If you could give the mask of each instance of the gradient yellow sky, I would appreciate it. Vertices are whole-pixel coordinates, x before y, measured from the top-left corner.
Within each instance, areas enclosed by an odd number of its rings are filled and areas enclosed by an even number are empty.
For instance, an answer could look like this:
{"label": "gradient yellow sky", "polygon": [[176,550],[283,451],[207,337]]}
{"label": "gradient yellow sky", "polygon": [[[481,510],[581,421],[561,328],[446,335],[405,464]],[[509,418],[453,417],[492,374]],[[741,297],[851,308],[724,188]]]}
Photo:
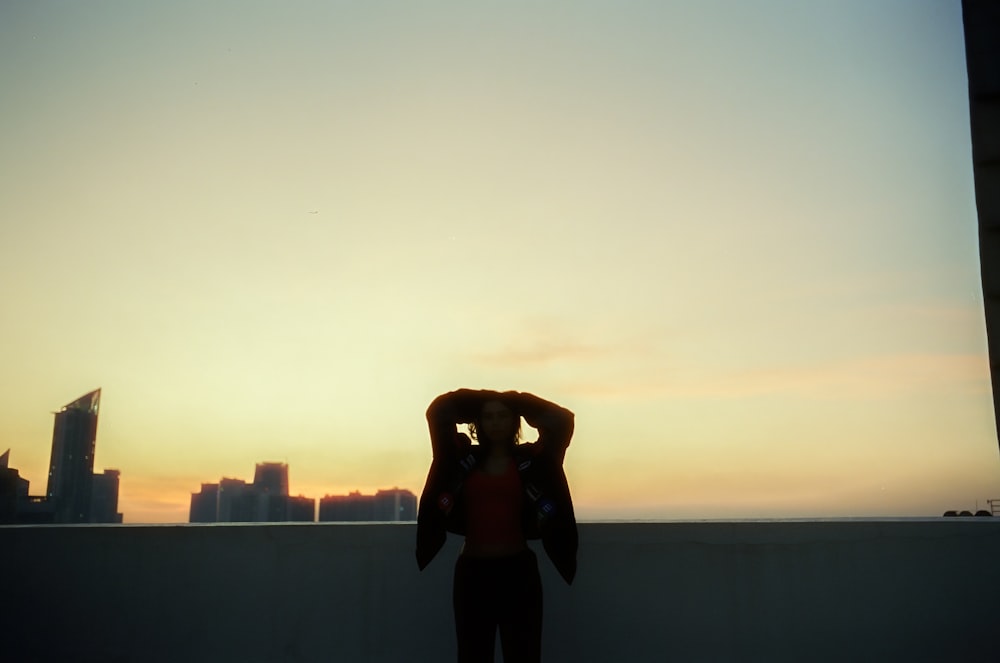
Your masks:
{"label": "gradient yellow sky", "polygon": [[577,431],[566,465],[581,518],[686,518],[933,515],[1000,497],[1000,466],[986,361],[960,7],[935,0],[820,3],[719,1],[692,3],[348,3],[340,2],[8,3],[0,6],[0,284],[0,443],[37,495],[45,490],[53,411],[96,387],[104,389],[95,466],[122,471],[121,506],[127,523],[186,521],[191,492],[224,476],[251,479],[256,462],[288,461],[293,492],[313,497],[397,486],[419,492],[431,456],[422,412],[434,395],[461,386],[534,391],[577,412]]}

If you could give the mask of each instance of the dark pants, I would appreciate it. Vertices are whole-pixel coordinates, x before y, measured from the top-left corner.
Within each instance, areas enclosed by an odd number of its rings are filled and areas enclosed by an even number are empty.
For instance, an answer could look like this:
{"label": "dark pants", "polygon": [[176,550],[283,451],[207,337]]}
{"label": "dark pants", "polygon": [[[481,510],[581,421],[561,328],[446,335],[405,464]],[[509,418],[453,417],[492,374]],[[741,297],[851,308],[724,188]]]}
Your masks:
{"label": "dark pants", "polygon": [[532,551],[527,550],[512,556],[499,558],[459,557],[455,569],[453,592],[459,663],[493,663],[496,633],[499,628],[504,663],[540,663],[542,617],[542,590],[536,557]]}

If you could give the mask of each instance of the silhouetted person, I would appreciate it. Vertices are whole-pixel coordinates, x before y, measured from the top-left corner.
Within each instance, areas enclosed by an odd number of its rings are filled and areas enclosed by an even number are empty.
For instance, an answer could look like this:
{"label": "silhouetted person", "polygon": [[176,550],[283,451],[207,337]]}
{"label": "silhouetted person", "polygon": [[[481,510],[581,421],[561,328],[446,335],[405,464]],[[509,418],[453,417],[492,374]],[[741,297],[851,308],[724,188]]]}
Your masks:
{"label": "silhouetted person", "polygon": [[[434,457],[419,504],[416,557],[422,571],[444,544],[447,530],[466,537],[454,569],[453,599],[459,663],[492,663],[498,628],[505,663],[535,663],[540,662],[542,618],[542,590],[536,557],[525,541],[540,537],[547,554],[567,584],[572,582],[576,571],[577,531],[570,495],[562,464],[574,430],[574,414],[566,409],[528,393],[462,389],[438,396],[428,408],[427,415]],[[520,444],[521,417],[540,433],[537,442]],[[466,423],[477,445],[455,428]]]}

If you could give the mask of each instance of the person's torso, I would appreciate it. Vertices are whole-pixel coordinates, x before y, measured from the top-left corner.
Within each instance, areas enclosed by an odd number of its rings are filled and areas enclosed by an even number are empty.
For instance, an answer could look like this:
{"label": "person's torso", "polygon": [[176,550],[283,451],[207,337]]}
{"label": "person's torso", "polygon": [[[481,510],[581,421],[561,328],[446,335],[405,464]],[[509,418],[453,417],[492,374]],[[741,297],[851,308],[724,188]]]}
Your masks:
{"label": "person's torso", "polygon": [[524,497],[522,483],[514,460],[510,459],[499,468],[493,468],[488,472],[483,466],[473,470],[466,479],[463,488],[463,498],[465,510],[465,554],[489,555],[494,554],[506,554],[523,549],[525,545],[525,536],[522,524]]}

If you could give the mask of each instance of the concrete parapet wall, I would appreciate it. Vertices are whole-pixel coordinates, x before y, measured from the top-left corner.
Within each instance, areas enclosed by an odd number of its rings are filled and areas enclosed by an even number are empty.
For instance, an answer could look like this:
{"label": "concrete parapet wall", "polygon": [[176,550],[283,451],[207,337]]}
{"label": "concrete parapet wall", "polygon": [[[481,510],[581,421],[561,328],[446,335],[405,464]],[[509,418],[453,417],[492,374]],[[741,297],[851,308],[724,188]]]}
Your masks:
{"label": "concrete parapet wall", "polygon": [[[545,591],[545,662],[694,661],[1000,661],[1000,518],[971,519],[640,523],[581,524],[580,574],[572,587],[564,585],[544,555],[539,553]],[[425,572],[417,572],[413,555],[413,524],[316,524],[256,525],[94,526],[0,527],[5,599],[0,661],[198,662],[202,661],[390,663],[452,661],[455,657],[450,599],[451,569],[460,542],[454,538]]]}

